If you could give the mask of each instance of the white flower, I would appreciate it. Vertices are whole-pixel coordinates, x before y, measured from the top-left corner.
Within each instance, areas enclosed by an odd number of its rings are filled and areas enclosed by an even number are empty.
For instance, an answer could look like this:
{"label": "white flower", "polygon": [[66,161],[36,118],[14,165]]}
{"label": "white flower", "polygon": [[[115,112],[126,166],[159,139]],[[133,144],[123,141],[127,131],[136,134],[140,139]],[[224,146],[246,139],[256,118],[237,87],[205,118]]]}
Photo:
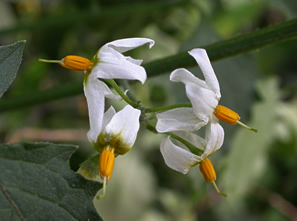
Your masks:
{"label": "white flower", "polygon": [[123,155],[131,149],[135,142],[139,128],[139,119],[141,111],[132,107],[127,105],[120,111],[116,113],[112,106],[106,111],[103,118],[101,127],[102,129],[97,136],[97,141],[90,140],[90,141],[98,152],[100,152],[99,163],[99,170],[100,176],[103,181],[103,192],[99,199],[105,195],[106,182],[110,180],[113,171],[115,158],[119,155]]}
{"label": "white flower", "polygon": [[193,56],[199,65],[205,78],[205,81],[201,80],[193,75],[192,73],[187,70],[183,68],[177,69],[171,73],[170,80],[176,82],[181,82],[185,84],[186,92],[187,96],[190,100],[192,104],[192,108],[178,108],[163,112],[157,115],[158,121],[156,128],[158,132],[165,132],[172,131],[185,130],[190,131],[197,130],[208,123],[212,119],[215,108],[216,108],[221,97],[219,84],[206,52],[204,49],[194,49],[188,52],[192,56]]}
{"label": "white flower", "polygon": [[94,146],[97,151],[100,152],[107,146],[114,149],[115,156],[124,154],[131,149],[135,142],[140,125],[139,123],[139,119],[141,111],[130,106],[131,105],[126,105],[122,110],[116,113],[113,107],[110,107],[104,114],[101,127],[102,128],[99,132],[98,130],[97,139],[95,142],[89,138],[89,140]]}
{"label": "white flower", "polygon": [[113,99],[120,99],[120,96],[114,95],[106,84],[98,79],[121,79],[138,80],[142,83],[144,83],[146,79],[146,72],[144,68],[140,66],[142,60],[137,60],[120,54],[148,43],[151,48],[154,44],[154,41],[146,38],[130,38],[128,39],[123,39],[114,41],[106,44],[100,48],[92,60],[93,66],[90,71],[86,71],[84,83],[84,92],[87,99],[89,113],[90,129],[88,133],[88,139],[93,143],[97,142],[97,138],[101,131],[104,109],[104,99],[105,97]]}
{"label": "white flower", "polygon": [[257,130],[246,125],[239,121],[240,117],[237,113],[226,107],[218,104],[221,97],[219,84],[205,49],[194,49],[188,52],[197,62],[206,80],[204,81],[196,77],[190,72],[183,68],[177,69],[171,73],[170,80],[176,82],[181,82],[185,84],[186,93],[192,104],[192,108],[178,108],[163,112],[164,113],[157,114],[158,121],[156,126],[156,130],[161,133],[172,131],[184,130],[189,131],[197,130],[204,126],[214,118],[216,118],[226,123],[234,125],[234,124],[238,124],[252,131],[257,132]]}
{"label": "white flower", "polygon": [[189,151],[185,149],[186,147],[181,143],[178,145],[172,143],[169,136],[161,141],[161,152],[167,166],[174,170],[185,174],[194,166],[202,162],[209,156],[219,149],[222,145],[224,140],[224,130],[216,120],[207,125],[206,130],[206,135],[205,139],[202,138],[192,133],[186,132],[185,131],[181,132],[176,132],[175,134],[181,137],[187,141],[193,144],[198,148],[205,152],[200,156],[196,155]]}

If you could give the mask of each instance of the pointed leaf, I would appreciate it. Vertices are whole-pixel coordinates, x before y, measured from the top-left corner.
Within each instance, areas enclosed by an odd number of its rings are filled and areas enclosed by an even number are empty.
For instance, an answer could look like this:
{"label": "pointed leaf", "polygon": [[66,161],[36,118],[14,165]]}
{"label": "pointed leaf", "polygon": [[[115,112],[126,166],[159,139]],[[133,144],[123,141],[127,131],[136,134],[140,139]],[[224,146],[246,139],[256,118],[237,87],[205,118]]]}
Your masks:
{"label": "pointed leaf", "polygon": [[11,84],[15,77],[22,60],[22,55],[24,47],[25,41],[19,41],[15,43],[10,45],[0,46],[0,97],[1,97]]}

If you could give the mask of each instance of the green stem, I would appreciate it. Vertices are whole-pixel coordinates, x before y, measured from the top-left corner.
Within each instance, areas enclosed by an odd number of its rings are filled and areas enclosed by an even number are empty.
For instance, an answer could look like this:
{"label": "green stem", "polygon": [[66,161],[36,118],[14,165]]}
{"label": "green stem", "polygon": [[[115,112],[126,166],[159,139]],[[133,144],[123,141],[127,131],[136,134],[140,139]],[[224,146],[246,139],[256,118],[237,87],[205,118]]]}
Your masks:
{"label": "green stem", "polygon": [[111,85],[122,98],[125,101],[130,105],[135,108],[139,107],[137,106],[139,105],[135,103],[126,96],[114,80],[110,79],[106,79],[102,80],[104,81]]}
{"label": "green stem", "polygon": [[183,103],[179,104],[176,104],[162,107],[152,108],[145,108],[144,111],[145,113],[160,112],[161,112],[177,108],[188,107],[192,107],[192,104],[190,103]]}
{"label": "green stem", "polygon": [[[212,44],[201,46],[203,45],[199,45],[192,47],[195,48],[206,48],[209,58],[212,62],[222,59],[252,51],[261,48],[281,42],[296,39],[297,37],[297,18],[278,24],[270,26],[245,34],[241,35],[225,40],[220,41]],[[169,71],[172,71],[177,68],[197,66],[196,62],[186,51],[181,53],[151,62],[143,65],[147,72],[148,77],[156,76]],[[193,48],[188,49],[190,50]]]}

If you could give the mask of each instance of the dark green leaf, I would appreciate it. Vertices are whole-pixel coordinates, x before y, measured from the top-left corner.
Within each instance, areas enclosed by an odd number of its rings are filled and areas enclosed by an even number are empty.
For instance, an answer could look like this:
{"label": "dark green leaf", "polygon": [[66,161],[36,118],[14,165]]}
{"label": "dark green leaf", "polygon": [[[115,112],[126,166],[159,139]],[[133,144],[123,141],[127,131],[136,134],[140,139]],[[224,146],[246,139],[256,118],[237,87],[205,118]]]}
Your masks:
{"label": "dark green leaf", "polygon": [[19,143],[17,144],[0,146],[0,186],[1,190],[0,197],[0,219],[3,220],[94,220],[101,220],[93,205],[93,200],[94,196],[101,186],[99,183],[84,179],[81,175],[70,170],[68,161],[70,157],[77,148],[72,145],[60,145],[48,143]]}
{"label": "dark green leaf", "polygon": [[24,47],[25,41],[19,41],[15,43],[10,45],[2,46],[0,48],[0,97],[1,97],[11,84],[15,77],[22,60],[22,55]]}

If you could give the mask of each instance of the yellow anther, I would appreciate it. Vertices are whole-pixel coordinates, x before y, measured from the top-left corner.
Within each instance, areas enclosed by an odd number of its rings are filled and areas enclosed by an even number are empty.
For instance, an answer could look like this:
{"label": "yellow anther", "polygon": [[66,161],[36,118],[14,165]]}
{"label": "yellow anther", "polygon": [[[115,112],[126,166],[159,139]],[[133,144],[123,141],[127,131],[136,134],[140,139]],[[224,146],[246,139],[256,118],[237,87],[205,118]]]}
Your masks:
{"label": "yellow anther", "polygon": [[240,120],[240,116],[237,113],[226,107],[221,105],[218,105],[215,110],[214,113],[215,116],[220,120],[226,123],[233,125],[238,124],[249,130],[254,131],[252,132],[257,132],[257,129],[252,128],[239,121]]}
{"label": "yellow anther", "polygon": [[215,110],[214,113],[217,118],[222,121],[229,124],[234,125],[239,121],[240,117],[237,113],[226,107],[221,105],[218,105]]}
{"label": "yellow anther", "polygon": [[200,163],[200,170],[204,177],[206,181],[212,183],[214,187],[218,194],[223,195],[221,196],[227,197],[227,195],[226,194],[221,192],[218,188],[215,182],[216,178],[216,174],[213,166],[211,162],[208,158],[206,158],[201,162]]}
{"label": "yellow anther", "polygon": [[83,57],[71,55],[65,57],[58,63],[65,68],[77,71],[88,71],[92,69],[93,65],[93,64],[90,60]]}
{"label": "yellow anther", "polygon": [[204,177],[206,181],[207,182],[211,182],[215,180],[216,180],[216,174],[213,166],[211,162],[208,158],[205,158],[200,164],[200,170]]}
{"label": "yellow anther", "polygon": [[109,181],[112,175],[114,164],[115,155],[114,154],[114,149],[107,146],[102,152],[99,159],[99,166],[100,176],[104,181],[104,177],[106,177],[107,181]]}

